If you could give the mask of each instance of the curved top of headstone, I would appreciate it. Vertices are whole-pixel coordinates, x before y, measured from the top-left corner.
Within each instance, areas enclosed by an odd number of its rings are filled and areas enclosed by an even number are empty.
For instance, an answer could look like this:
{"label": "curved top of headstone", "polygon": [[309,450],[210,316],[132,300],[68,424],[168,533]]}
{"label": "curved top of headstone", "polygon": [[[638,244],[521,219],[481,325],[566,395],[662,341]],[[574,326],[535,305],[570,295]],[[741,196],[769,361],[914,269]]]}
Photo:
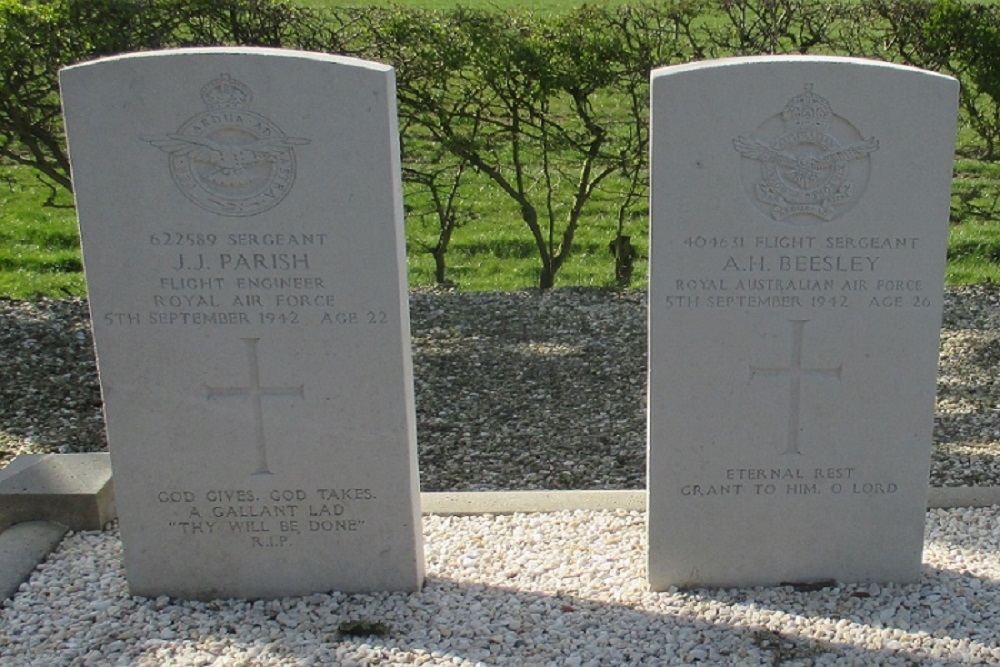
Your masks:
{"label": "curved top of headstone", "polygon": [[858,67],[872,67],[956,81],[953,77],[907,65],[864,58],[844,56],[783,54],[781,55],[739,56],[665,66],[653,70],[652,75],[674,74],[691,70],[714,69],[741,66],[785,64],[799,64],[805,66],[812,66],[825,64]]}
{"label": "curved top of headstone", "polygon": [[297,50],[268,47],[239,47],[221,46],[219,47],[192,47],[128,53],[98,58],[64,67],[61,71],[73,70],[84,67],[148,59],[181,58],[196,56],[255,56],[273,58],[287,58],[329,62],[381,71],[393,70],[391,66],[385,64],[353,57]]}

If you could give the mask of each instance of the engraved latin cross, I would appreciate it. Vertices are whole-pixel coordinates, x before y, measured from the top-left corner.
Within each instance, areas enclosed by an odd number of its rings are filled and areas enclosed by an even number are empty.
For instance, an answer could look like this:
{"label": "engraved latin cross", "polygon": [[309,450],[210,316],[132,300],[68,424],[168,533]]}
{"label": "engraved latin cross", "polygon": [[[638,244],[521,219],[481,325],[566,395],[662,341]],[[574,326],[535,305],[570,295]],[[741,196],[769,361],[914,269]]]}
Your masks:
{"label": "engraved latin cross", "polygon": [[255,422],[257,461],[257,469],[253,474],[271,474],[268,463],[264,427],[262,398],[288,396],[304,399],[304,385],[292,386],[261,386],[257,347],[260,338],[241,338],[244,343],[250,372],[250,386],[225,386],[217,387],[206,385],[208,399],[231,397],[250,397]]}
{"label": "engraved latin cross", "polygon": [[803,378],[809,377],[841,379],[842,364],[834,368],[807,368],[802,366],[804,328],[808,320],[789,320],[792,326],[792,349],[790,365],[785,368],[774,368],[750,366],[750,382],[756,377],[789,377],[789,386],[788,425],[785,454],[800,454],[799,444],[801,396]]}

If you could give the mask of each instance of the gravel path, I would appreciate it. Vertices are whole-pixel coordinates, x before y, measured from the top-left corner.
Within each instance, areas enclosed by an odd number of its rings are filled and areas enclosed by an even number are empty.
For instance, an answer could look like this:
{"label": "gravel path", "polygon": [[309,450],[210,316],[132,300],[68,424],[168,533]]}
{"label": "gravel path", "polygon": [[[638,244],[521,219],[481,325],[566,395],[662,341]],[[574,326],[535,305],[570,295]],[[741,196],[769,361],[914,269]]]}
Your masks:
{"label": "gravel path", "polygon": [[567,512],[505,516],[425,517],[429,581],[417,594],[320,595],[255,602],[229,600],[204,603],[129,597],[125,589],[117,532],[81,533],[68,538],[13,600],[0,608],[0,667],[92,665],[169,666],[416,665],[554,667],[705,664],[750,667],[762,665],[934,667],[1000,663],[1000,524],[996,509],[929,511],[922,582],[910,585],[842,585],[809,592],[787,587],[648,593],[644,578],[644,516],[636,512]]}
{"label": "gravel path", "polygon": [[[413,293],[411,307],[421,479],[425,491],[644,488],[645,479],[645,292],[568,288],[542,293]],[[106,446],[85,301],[49,300],[34,302],[0,301],[0,467],[18,453],[102,451]],[[1000,485],[1000,286],[985,285],[948,289],[946,298],[931,484],[938,486]]]}

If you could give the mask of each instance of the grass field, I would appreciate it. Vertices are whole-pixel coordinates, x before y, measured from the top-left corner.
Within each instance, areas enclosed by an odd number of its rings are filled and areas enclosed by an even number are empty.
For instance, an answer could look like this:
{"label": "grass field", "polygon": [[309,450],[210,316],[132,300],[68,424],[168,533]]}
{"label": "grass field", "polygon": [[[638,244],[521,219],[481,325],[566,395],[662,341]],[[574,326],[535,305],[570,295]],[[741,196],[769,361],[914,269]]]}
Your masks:
{"label": "grass field", "polygon": [[0,168],[0,295],[16,298],[35,298],[39,296],[85,296],[85,283],[83,278],[76,220],[71,196],[63,191],[58,193],[53,203],[47,204],[52,191],[37,180],[33,172],[25,168],[5,166]]}
{"label": "grass field", "polygon": [[[86,296],[72,197],[61,191],[51,203],[52,191],[27,168],[0,166],[0,297],[32,299],[44,296]],[[531,237],[509,199],[484,186],[463,199],[463,216],[468,221],[455,232],[447,257],[449,280],[462,290],[513,290],[535,287],[540,267]],[[963,158],[957,160],[953,189],[947,281],[950,285],[1000,281],[1000,165]],[[557,286],[614,286],[614,262],[608,251],[608,241],[614,237],[617,224],[610,205],[598,201],[576,236],[573,253],[558,275]],[[410,285],[429,285],[434,283],[434,261],[428,249],[435,242],[436,222],[411,212],[406,216]],[[634,286],[644,287],[646,279],[647,226],[645,206],[637,209],[625,229],[642,257],[636,264]]]}
{"label": "grass field", "polygon": [[[75,215],[70,196],[60,192],[54,203],[46,203],[52,193],[27,168],[0,166],[0,296],[23,299],[85,295]],[[466,215],[470,221],[456,231],[448,255],[448,278],[463,290],[514,290],[535,287],[538,277],[538,258],[529,233],[505,197],[485,195],[470,199]],[[1000,281],[1000,165],[959,158],[956,162],[947,280],[949,285]],[[558,276],[557,286],[614,286],[614,264],[606,246],[617,228],[609,208],[597,205],[594,216],[585,222],[576,239],[573,254]],[[426,246],[433,245],[436,224],[411,213],[407,219],[410,282],[413,286],[434,284],[434,262]],[[636,263],[634,286],[645,286],[647,241],[646,208],[640,208],[626,228],[643,258]]]}
{"label": "grass field", "polygon": [[[43,296],[85,296],[76,220],[71,196],[61,190],[53,203],[47,202],[53,192],[25,167],[0,166],[0,297],[31,299]],[[472,184],[472,192],[464,199],[462,213],[467,222],[456,231],[448,253],[448,279],[465,290],[513,290],[537,286],[539,265],[533,241],[510,201],[482,182]],[[598,202],[591,216],[576,235],[574,253],[560,271],[557,285],[614,286],[614,261],[607,247],[618,226],[609,208]],[[435,264],[427,246],[433,245],[437,231],[436,222],[411,212],[407,218],[410,283],[415,286],[433,284]],[[646,210],[641,209],[630,224],[634,244],[644,256],[646,248]],[[645,284],[646,264],[642,259],[635,266],[636,286]]]}
{"label": "grass field", "polygon": [[[0,164],[0,296],[29,299],[44,296],[85,295],[72,198],[64,192],[54,193],[29,169]],[[533,240],[511,199],[499,193],[484,177],[473,178],[462,193],[460,215],[464,224],[455,231],[447,256],[447,278],[462,290],[515,290],[537,286],[540,264]],[[956,160],[947,277],[948,284],[1000,282],[1000,164],[964,157]],[[616,209],[606,194],[592,202],[574,241],[574,251],[558,274],[556,285],[614,286],[614,261],[607,246],[617,233]],[[437,234],[437,220],[419,215],[415,189],[407,185],[407,229],[410,284],[416,286],[434,283],[434,261],[429,252]],[[633,212],[623,233],[628,234],[642,258],[635,265],[634,286],[641,287],[646,283],[647,209],[642,205]],[[490,8],[525,7],[517,0],[466,1],[428,0],[406,0],[395,4],[425,8],[449,9],[458,6]],[[538,12],[559,12],[584,4],[570,0],[548,0],[530,7]],[[347,0],[299,0],[303,5],[324,6],[375,4]],[[967,147],[974,141],[971,133],[963,132],[958,143]],[[625,0],[611,0],[608,5],[624,4]]]}

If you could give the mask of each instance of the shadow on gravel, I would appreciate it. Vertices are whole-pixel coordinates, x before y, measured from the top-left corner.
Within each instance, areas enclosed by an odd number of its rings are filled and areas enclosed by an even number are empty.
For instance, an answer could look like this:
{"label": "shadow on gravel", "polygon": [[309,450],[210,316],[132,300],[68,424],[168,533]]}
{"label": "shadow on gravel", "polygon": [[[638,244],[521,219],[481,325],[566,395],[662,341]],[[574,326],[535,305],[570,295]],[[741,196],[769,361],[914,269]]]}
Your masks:
{"label": "shadow on gravel", "polygon": [[0,302],[0,440],[0,467],[9,461],[11,449],[20,449],[29,453],[82,452],[103,451],[107,449],[99,388],[89,323],[87,301],[80,299],[43,299],[36,302],[21,302],[6,300]]}
{"label": "shadow on gravel", "polygon": [[[597,489],[636,489],[645,487],[645,428],[646,292],[592,288],[563,288],[546,292],[482,293],[442,293],[417,291],[410,295],[419,455],[424,491]],[[0,300],[0,467],[18,453],[87,452],[107,450],[86,300],[50,299],[26,302]],[[1000,338],[991,324],[999,320],[1000,287],[950,290],[946,321],[956,339],[942,368],[931,480],[935,486],[990,485],[1000,478],[1000,385],[994,381],[1000,361]]]}
{"label": "shadow on gravel", "polygon": [[[1000,597],[1000,583],[962,572],[928,569],[920,585],[882,588],[875,594],[863,585],[796,593],[786,589],[744,589],[646,594],[639,608],[567,594],[554,595],[443,578],[431,578],[420,594],[321,595],[267,602],[224,601],[180,604],[164,599],[117,598],[105,601],[88,600],[77,591],[60,596],[62,615],[80,617],[100,613],[84,637],[71,637],[72,642],[38,636],[29,639],[13,634],[10,607],[3,608],[0,640],[12,651],[29,649],[37,664],[74,664],[92,652],[116,643],[133,664],[185,665],[220,659],[224,655],[258,664],[394,664],[559,665],[577,664],[626,665],[710,664],[715,665],[815,665],[826,664],[895,665],[981,663],[1000,653],[993,627],[982,623]],[[345,623],[385,629],[385,636],[351,636],[337,630]],[[22,594],[19,604],[51,605],[51,600],[26,600]]]}
{"label": "shadow on gravel", "polygon": [[645,481],[645,309],[643,293],[592,289],[569,289],[540,293],[414,295],[411,308],[422,487],[426,491],[643,488]]}

